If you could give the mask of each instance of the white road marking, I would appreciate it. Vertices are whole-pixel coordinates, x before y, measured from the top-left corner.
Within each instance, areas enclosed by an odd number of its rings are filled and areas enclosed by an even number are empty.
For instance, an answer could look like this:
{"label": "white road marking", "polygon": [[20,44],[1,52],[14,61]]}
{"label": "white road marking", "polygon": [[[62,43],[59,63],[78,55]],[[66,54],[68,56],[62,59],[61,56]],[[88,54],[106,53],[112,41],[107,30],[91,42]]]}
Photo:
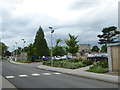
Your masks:
{"label": "white road marking", "polygon": [[45,75],[51,75],[51,73],[42,73]]}
{"label": "white road marking", "polygon": [[32,74],[30,75],[36,76],[40,76],[40,74],[34,73],[36,74]]}
{"label": "white road marking", "polygon": [[14,76],[7,76],[5,77],[9,79],[10,78],[14,78]]}
{"label": "white road marking", "polygon": [[58,75],[62,73],[53,73]]}
{"label": "white road marking", "polygon": [[19,77],[27,77],[27,75],[23,74],[25,75],[19,75]]}

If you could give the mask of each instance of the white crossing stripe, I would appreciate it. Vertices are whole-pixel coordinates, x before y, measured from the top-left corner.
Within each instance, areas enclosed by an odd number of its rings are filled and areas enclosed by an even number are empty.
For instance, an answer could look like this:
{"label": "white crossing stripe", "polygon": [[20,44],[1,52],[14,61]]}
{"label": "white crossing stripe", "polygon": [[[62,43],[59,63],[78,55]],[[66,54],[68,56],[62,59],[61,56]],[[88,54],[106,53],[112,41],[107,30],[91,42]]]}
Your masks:
{"label": "white crossing stripe", "polygon": [[58,75],[62,73],[53,73]]}
{"label": "white crossing stripe", "polygon": [[42,73],[45,75],[51,75],[51,73]]}
{"label": "white crossing stripe", "polygon": [[27,75],[23,74],[24,75],[19,75],[19,77],[27,77]]}
{"label": "white crossing stripe", "polygon": [[32,74],[30,75],[36,76],[40,76],[40,74],[34,73],[36,74]]}
{"label": "white crossing stripe", "polygon": [[6,78],[14,78],[14,76],[6,76]]}

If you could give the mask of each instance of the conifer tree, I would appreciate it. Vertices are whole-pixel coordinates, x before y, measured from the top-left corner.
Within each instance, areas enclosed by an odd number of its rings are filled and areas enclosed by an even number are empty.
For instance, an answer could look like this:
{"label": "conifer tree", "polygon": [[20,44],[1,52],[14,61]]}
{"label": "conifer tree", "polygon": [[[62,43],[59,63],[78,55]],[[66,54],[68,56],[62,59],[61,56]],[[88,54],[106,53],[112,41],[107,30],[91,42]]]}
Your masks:
{"label": "conifer tree", "polygon": [[48,56],[49,54],[49,49],[47,45],[47,43],[44,37],[44,33],[42,28],[40,26],[38,30],[39,31],[37,31],[34,43],[34,51],[35,49],[34,53],[37,58],[40,57],[44,56]]}

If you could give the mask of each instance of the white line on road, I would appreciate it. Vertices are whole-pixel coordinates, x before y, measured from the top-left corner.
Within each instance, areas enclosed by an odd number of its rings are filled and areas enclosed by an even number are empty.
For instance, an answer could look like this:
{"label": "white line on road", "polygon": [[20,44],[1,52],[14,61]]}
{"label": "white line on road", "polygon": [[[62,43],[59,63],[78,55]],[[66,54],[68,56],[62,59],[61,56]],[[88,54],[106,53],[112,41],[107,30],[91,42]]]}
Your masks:
{"label": "white line on road", "polygon": [[23,74],[25,75],[19,75],[19,77],[27,77],[27,75]]}
{"label": "white line on road", "polygon": [[32,74],[30,75],[36,76],[40,76],[40,74],[34,73],[36,74]]}
{"label": "white line on road", "polygon": [[57,74],[58,75],[62,73],[54,73],[52,74]]}
{"label": "white line on road", "polygon": [[6,78],[14,78],[14,76],[6,76]]}
{"label": "white line on road", "polygon": [[42,73],[45,75],[51,75],[51,73]]}

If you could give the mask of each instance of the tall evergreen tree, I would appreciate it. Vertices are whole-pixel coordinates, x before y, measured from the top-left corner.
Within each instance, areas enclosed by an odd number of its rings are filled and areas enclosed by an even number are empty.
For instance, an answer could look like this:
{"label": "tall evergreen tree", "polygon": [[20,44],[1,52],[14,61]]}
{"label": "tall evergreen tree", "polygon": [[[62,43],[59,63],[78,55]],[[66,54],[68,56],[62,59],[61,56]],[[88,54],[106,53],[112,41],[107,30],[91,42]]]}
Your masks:
{"label": "tall evergreen tree", "polygon": [[34,43],[34,47],[35,51],[33,52],[35,52],[35,56],[38,58],[40,56],[48,56],[49,54],[49,47],[48,49],[47,43],[44,37],[44,33],[42,28],[40,26],[38,30],[39,31],[37,31]]}

